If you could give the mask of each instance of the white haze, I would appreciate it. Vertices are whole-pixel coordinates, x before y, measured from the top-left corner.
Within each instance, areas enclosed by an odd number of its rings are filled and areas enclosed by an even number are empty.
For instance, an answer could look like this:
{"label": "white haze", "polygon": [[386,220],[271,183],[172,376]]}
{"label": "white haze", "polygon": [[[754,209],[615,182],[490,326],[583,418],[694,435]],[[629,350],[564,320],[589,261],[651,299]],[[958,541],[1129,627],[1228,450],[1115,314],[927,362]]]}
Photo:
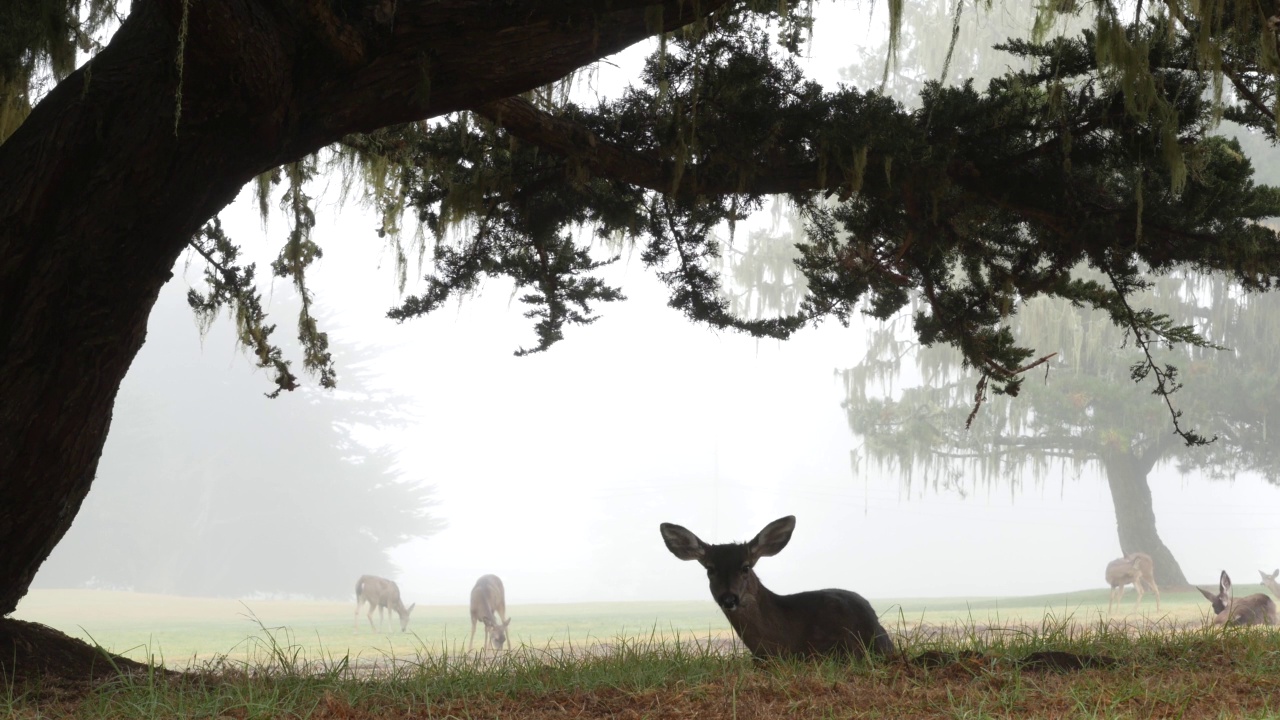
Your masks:
{"label": "white haze", "polygon": [[[407,398],[415,412],[406,427],[361,432],[360,441],[396,451],[403,477],[433,484],[444,531],[393,550],[403,594],[414,602],[463,604],[476,577],[492,571],[504,578],[509,603],[697,599],[707,596],[704,573],[667,553],[656,528],[664,520],[685,525],[707,541],[745,540],[776,517],[794,513],[799,521],[790,546],[758,567],[769,587],[782,593],[835,585],[872,597],[1023,595],[1101,587],[1104,563],[1120,554],[1109,492],[1099,473],[1062,470],[1039,484],[1028,478],[1015,493],[1007,482],[966,484],[967,495],[905,485],[867,462],[850,464],[862,441],[850,433],[840,404],[844,390],[834,371],[855,364],[863,353],[865,330],[828,323],[785,342],[763,341],[693,325],[665,305],[665,289],[631,257],[605,273],[630,299],[598,308],[602,317],[594,326],[569,328],[565,340],[543,354],[517,359],[511,351],[532,341],[531,324],[505,282],[491,282],[474,298],[429,317],[396,326],[384,313],[399,300],[390,256],[374,233],[378,221],[356,208],[335,209],[330,192],[313,237],[326,252],[309,277],[335,339],[378,348],[370,368],[380,384]],[[1248,476],[1228,484],[1181,477],[1166,466],[1150,476],[1159,531],[1191,581],[1211,584],[1223,567],[1243,578],[1280,564],[1280,537],[1270,516],[1280,504],[1280,489]],[[819,22],[814,48],[816,76],[831,84],[868,23],[866,6],[839,6],[839,20]],[[264,233],[247,190],[222,216],[228,233],[260,260],[271,257],[286,231],[279,218]],[[244,354],[191,340],[184,352],[219,354],[234,373],[257,373],[265,391],[270,383]],[[307,494],[307,482],[280,466],[275,475]],[[199,276],[178,264],[173,283],[184,289]],[[635,50],[617,64],[634,68]],[[611,77],[606,63],[599,83],[617,82]],[[289,333],[287,312],[274,318]],[[91,493],[113,492],[100,480]]]}

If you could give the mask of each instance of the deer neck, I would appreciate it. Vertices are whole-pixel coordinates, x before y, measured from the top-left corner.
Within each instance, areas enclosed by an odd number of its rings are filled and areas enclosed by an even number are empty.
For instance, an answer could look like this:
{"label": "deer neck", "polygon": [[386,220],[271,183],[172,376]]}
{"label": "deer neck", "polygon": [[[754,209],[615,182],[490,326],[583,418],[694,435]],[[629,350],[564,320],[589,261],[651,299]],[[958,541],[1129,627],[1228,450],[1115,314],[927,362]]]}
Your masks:
{"label": "deer neck", "polygon": [[753,571],[749,575],[747,585],[752,601],[740,605],[734,610],[724,610],[725,614],[731,625],[748,649],[757,653],[762,644],[769,643],[778,630],[779,596],[768,589]]}

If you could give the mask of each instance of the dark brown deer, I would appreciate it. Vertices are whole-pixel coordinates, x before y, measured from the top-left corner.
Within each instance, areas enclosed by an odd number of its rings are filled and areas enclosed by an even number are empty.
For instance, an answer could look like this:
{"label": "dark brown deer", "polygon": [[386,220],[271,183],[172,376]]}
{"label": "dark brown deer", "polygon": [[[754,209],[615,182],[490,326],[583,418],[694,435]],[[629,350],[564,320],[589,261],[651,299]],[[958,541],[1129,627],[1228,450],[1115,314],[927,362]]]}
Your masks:
{"label": "dark brown deer", "polygon": [[1133,584],[1137,594],[1135,611],[1139,608],[1144,592],[1144,585],[1156,593],[1157,612],[1160,608],[1160,598],[1159,589],[1154,580],[1154,566],[1151,556],[1142,552],[1134,552],[1122,558],[1111,561],[1106,567],[1105,578],[1111,589],[1108,611],[1110,614],[1113,604],[1119,603],[1123,596],[1126,585]]}
{"label": "dark brown deer", "polygon": [[788,544],[795,524],[795,516],[787,516],[769,524],[752,540],[743,544],[707,544],[683,526],[661,523],[660,530],[667,548],[680,560],[696,560],[706,569],[713,598],[719,605],[742,642],[758,658],[781,657],[815,657],[831,655],[864,656],[868,651],[885,656],[894,654],[894,646],[868,601],[856,593],[839,589],[827,589],[780,596],[767,589],[753,570],[760,557],[776,555]]}
{"label": "dark brown deer", "polygon": [[1268,574],[1259,570],[1262,580],[1262,584],[1268,588],[1276,597],[1280,597],[1280,583],[1277,582],[1277,578],[1280,577],[1280,568]]}
{"label": "dark brown deer", "polygon": [[472,628],[469,645],[469,649],[473,648],[477,622],[483,623],[485,631],[484,641],[482,651],[491,647],[495,650],[501,650],[507,641],[507,630],[511,620],[505,616],[505,590],[500,578],[492,574],[487,574],[478,579],[471,592],[470,603],[470,613]]}
{"label": "dark brown deer", "polygon": [[[405,608],[402,602],[399,589],[396,583],[387,579],[370,575],[362,575],[355,586],[357,604],[355,612],[355,631],[358,631],[358,616],[364,603],[369,603],[368,619],[371,629],[380,633],[385,622],[384,617],[388,609],[398,613],[400,620],[400,628],[402,632],[406,630],[411,612],[416,607],[416,603]],[[379,626],[375,629],[372,618],[375,607],[379,613]]]}
{"label": "dark brown deer", "polygon": [[1215,617],[1213,621],[1214,625],[1277,625],[1277,610],[1275,602],[1265,594],[1257,593],[1237,600],[1231,597],[1231,581],[1226,571],[1222,571],[1217,595],[1198,587],[1197,588],[1212,604]]}

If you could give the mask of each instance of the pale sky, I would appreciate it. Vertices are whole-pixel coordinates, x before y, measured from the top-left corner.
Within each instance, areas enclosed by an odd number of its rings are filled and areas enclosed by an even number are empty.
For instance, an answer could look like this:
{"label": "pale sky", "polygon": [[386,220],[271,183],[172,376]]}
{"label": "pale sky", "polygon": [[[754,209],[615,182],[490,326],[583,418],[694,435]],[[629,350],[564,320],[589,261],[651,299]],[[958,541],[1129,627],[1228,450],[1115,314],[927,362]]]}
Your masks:
{"label": "pale sky", "polygon": [[[378,348],[371,368],[381,384],[409,400],[417,415],[404,427],[363,434],[361,441],[395,450],[404,477],[434,484],[444,532],[393,551],[406,602],[462,604],[477,576],[491,572],[504,578],[508,603],[707,598],[702,569],[671,557],[657,532],[661,521],[683,524],[708,542],[746,541],[768,522],[791,513],[799,518],[792,542],[779,556],[762,560],[757,570],[771,590],[789,592],[832,586],[855,590],[871,598],[1035,594],[1103,586],[1103,566],[1120,553],[1108,489],[1097,473],[1063,474],[1011,497],[1007,485],[971,488],[967,498],[920,489],[909,495],[896,477],[881,477],[867,461],[854,473],[849,455],[862,441],[847,430],[837,369],[854,365],[862,355],[865,330],[828,323],[785,342],[763,341],[693,325],[665,305],[665,288],[633,258],[605,273],[630,299],[598,308],[603,317],[593,326],[569,328],[566,339],[544,354],[516,359],[511,352],[532,342],[532,326],[506,283],[492,282],[475,297],[427,318],[396,325],[384,315],[398,300],[390,257],[373,231],[379,223],[351,205],[336,213],[332,187],[313,236],[326,252],[309,276],[335,338]],[[1242,582],[1256,582],[1255,570],[1280,566],[1280,535],[1274,532],[1280,489],[1248,477],[1229,485],[1182,478],[1167,468],[1151,476],[1159,530],[1191,581],[1211,585],[1224,567]],[[850,48],[849,34],[868,25],[866,6],[847,5],[839,22],[819,23],[813,52],[819,78],[830,83]],[[264,232],[247,191],[222,216],[225,228],[254,258],[272,257],[287,231],[279,218]],[[217,353],[240,372],[255,372],[246,355],[193,342],[191,353]],[[179,264],[174,281],[183,285],[199,277]],[[616,62],[624,76],[638,53]],[[599,83],[615,83],[606,64]]]}

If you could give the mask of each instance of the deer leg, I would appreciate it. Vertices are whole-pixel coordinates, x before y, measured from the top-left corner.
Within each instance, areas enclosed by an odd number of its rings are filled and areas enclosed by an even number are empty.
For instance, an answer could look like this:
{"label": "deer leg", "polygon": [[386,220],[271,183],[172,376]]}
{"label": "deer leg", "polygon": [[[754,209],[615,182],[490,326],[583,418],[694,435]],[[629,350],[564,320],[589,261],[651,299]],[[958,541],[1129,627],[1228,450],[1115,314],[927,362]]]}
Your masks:
{"label": "deer leg", "polygon": [[372,617],[375,609],[375,604],[370,602],[367,617],[372,632],[377,632],[377,629],[374,625]]}
{"label": "deer leg", "polygon": [[358,633],[358,618],[362,603],[358,597],[354,615],[353,626],[353,634]]}
{"label": "deer leg", "polygon": [[476,630],[476,626],[477,622],[474,616],[471,621],[471,632],[469,644],[468,649],[470,651],[474,649],[474,638]]}
{"label": "deer leg", "polygon": [[1137,597],[1135,604],[1135,612],[1138,610],[1144,593],[1143,584],[1141,580],[1137,580],[1134,584]]}

